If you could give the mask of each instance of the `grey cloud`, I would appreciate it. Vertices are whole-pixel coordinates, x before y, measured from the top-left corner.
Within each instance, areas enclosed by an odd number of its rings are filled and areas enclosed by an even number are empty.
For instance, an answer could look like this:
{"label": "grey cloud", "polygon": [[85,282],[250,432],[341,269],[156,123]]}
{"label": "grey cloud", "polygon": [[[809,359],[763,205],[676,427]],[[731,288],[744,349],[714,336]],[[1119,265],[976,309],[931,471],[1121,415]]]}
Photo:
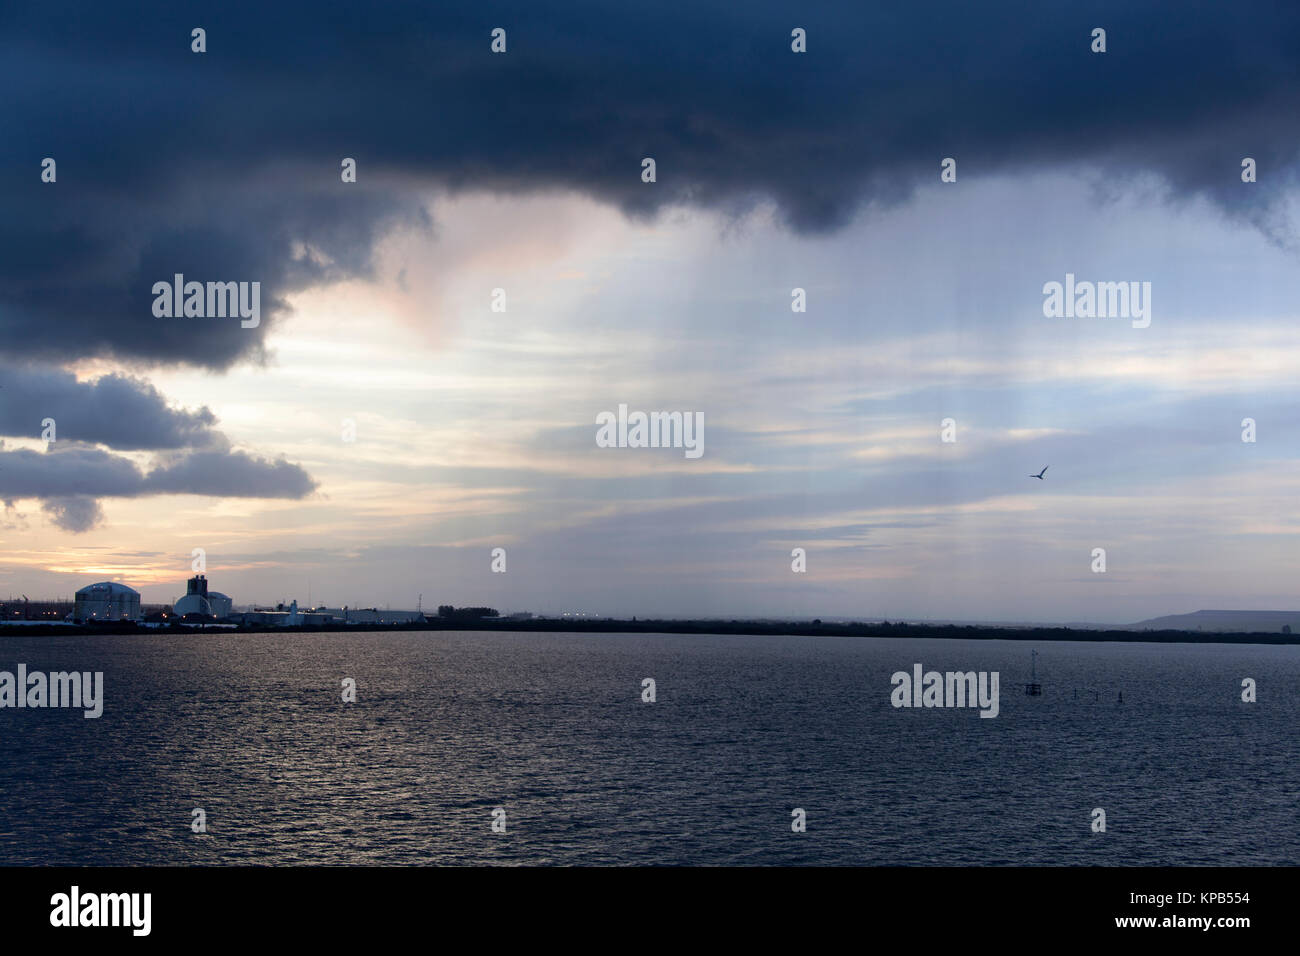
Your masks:
{"label": "grey cloud", "polygon": [[71,496],[47,499],[42,503],[42,509],[59,528],[75,533],[82,533],[90,530],[102,523],[104,517],[102,509],[98,501],[86,496]]}
{"label": "grey cloud", "polygon": [[79,382],[70,371],[29,366],[0,367],[0,435],[35,438],[41,434],[43,419],[54,418],[57,439],[96,443],[123,450],[152,450],[223,445],[226,439],[213,429],[217,421],[210,409],[184,410],[169,407],[164,396],[149,382],[113,373],[89,382]]}
{"label": "grey cloud", "polygon": [[6,451],[0,455],[0,495],[9,500],[24,498],[60,498],[81,495],[97,497],[129,497],[138,494],[143,482],[143,474],[131,460],[96,448],[68,443],[59,443],[44,453],[23,449]]}
{"label": "grey cloud", "polygon": [[89,530],[102,520],[98,498],[130,498],[162,494],[187,494],[216,497],[303,498],[315,491],[317,484],[301,466],[282,460],[270,461],[239,451],[198,451],[182,453],[144,472],[128,459],[98,448],[62,443],[43,453],[25,449],[0,451],[0,499],[11,502],[24,498],[41,499],[43,509],[59,527],[76,532]]}
{"label": "grey cloud", "polygon": [[301,467],[283,460],[270,461],[252,456],[242,451],[225,452],[197,452],[186,455],[174,462],[158,467],[147,476],[143,487],[152,493],[191,494],[231,497],[285,498],[302,498],[314,491],[317,485]]}

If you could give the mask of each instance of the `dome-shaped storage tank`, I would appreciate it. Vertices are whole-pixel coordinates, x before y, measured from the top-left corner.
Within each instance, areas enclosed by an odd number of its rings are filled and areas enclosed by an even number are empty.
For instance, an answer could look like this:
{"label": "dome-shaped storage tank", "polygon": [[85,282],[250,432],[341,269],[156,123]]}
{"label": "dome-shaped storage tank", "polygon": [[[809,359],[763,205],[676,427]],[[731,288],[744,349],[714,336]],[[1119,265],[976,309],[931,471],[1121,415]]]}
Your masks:
{"label": "dome-shaped storage tank", "polygon": [[73,616],[76,622],[138,620],[140,616],[140,594],[128,586],[115,582],[99,582],[82,588],[76,592]]}

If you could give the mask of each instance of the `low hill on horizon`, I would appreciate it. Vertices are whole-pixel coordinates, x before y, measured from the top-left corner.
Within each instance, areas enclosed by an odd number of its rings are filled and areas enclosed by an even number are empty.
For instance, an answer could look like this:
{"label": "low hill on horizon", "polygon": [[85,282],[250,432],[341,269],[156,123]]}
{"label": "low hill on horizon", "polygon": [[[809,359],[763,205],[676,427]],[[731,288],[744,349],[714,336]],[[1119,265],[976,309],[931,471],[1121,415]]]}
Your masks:
{"label": "low hill on horizon", "polygon": [[1300,611],[1260,610],[1199,610],[1192,613],[1159,617],[1139,622],[1129,626],[1135,629],[1170,630],[1250,633],[1255,632],[1285,632],[1288,627],[1290,632],[1300,636]]}

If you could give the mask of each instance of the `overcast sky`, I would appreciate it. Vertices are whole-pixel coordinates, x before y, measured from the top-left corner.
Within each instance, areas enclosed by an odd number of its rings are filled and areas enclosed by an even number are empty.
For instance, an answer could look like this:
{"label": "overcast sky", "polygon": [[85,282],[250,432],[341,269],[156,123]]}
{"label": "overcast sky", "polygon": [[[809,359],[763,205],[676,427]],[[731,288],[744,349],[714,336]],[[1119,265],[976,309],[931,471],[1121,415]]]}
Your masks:
{"label": "overcast sky", "polygon": [[[1300,9],[1274,4],[931,4],[920,7],[754,3],[368,4],[323,13],[319,5],[225,3],[196,11],[173,4],[47,5],[0,13],[0,209],[0,595],[63,596],[94,580],[121,579],[155,602],[182,595],[194,547],[206,549],[210,583],[242,603],[290,600],[401,607],[447,603],[623,615],[794,616],[1124,622],[1205,608],[1296,607],[1300,197]],[[197,281],[260,281],[262,320],[155,317],[152,286],[178,273]],[[703,451],[597,447],[596,415],[619,408],[703,413]],[[1150,283],[1150,319],[1045,317],[1043,286],[1076,280]],[[490,571],[494,547],[506,548],[507,573]],[[956,159],[957,182],[940,182],[943,158]],[[1258,182],[1242,183],[1242,158],[1256,160]],[[357,182],[341,181],[342,158],[357,160]],[[807,53],[791,51],[793,28],[807,30]],[[193,27],[206,29],[206,53],[191,52]],[[494,27],[506,29],[506,53],[490,51]],[[1091,52],[1093,28],[1106,29],[1106,53]],[[57,181],[41,182],[43,158],[56,159]],[[656,182],[642,182],[642,158],[656,159]],[[807,311],[791,311],[792,289],[806,290]],[[806,550],[806,573],[791,570],[793,548]]]}

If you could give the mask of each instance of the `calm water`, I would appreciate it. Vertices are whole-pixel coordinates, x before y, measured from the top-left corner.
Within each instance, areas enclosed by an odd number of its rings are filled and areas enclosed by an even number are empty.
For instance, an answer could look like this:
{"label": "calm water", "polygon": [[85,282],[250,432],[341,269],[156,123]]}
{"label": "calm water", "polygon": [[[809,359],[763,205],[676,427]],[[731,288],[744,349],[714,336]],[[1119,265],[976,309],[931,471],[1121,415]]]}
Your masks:
{"label": "calm water", "polygon": [[[1300,647],[1201,645],[1037,644],[1042,698],[1024,697],[1031,645],[1014,642],[782,637],[428,632],[396,634],[0,638],[0,670],[103,670],[105,714],[89,721],[78,711],[0,709],[0,858],[4,863],[115,864],[1295,864],[1300,850]],[[890,675],[919,661],[928,669],[1001,671],[1001,714],[982,720],[976,710],[897,710],[889,705]],[[1258,704],[1240,702],[1242,677],[1259,682]],[[340,680],[357,679],[358,703],[341,703]],[[207,810],[208,834],[190,832],[193,807]],[[1089,832],[1093,807],[1107,810],[1107,833]],[[492,808],[507,809],[507,834],[491,832]],[[794,807],[807,810],[808,832],[790,832]],[[655,704],[639,699],[644,676],[658,682]]]}

